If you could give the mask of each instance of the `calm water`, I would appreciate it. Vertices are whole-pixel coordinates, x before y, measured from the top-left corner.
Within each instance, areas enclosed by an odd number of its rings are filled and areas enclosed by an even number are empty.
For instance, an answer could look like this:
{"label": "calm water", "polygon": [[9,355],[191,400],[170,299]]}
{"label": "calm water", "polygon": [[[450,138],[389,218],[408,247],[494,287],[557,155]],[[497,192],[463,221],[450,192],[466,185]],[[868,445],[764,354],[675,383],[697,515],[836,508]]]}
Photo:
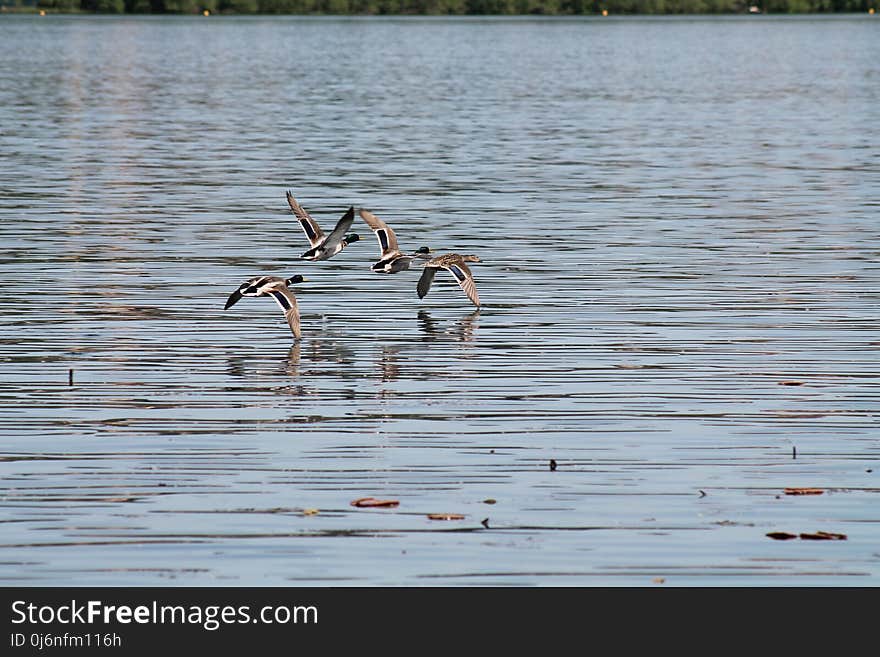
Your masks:
{"label": "calm water", "polygon": [[[3,17],[0,21],[0,435],[0,582],[9,585],[373,585],[876,586],[880,583],[880,306],[880,20],[866,15],[834,18],[616,19],[599,20]],[[349,205],[368,207],[395,227],[403,247],[479,254],[474,270],[484,307],[478,312],[444,273],[423,301],[415,295],[417,270],[384,277],[368,271],[378,254],[377,241],[359,218],[360,241],[325,263],[298,260],[308,246],[284,201],[287,188],[329,229]],[[304,338],[297,346],[272,300],[246,299],[224,313],[226,296],[249,276],[299,274],[310,279],[298,287]],[[844,533],[846,541],[770,540],[774,531]],[[366,496],[399,500],[396,508],[360,509],[349,503]],[[785,495],[786,487],[821,487],[822,495]],[[462,513],[462,520],[430,520],[429,513]]]}

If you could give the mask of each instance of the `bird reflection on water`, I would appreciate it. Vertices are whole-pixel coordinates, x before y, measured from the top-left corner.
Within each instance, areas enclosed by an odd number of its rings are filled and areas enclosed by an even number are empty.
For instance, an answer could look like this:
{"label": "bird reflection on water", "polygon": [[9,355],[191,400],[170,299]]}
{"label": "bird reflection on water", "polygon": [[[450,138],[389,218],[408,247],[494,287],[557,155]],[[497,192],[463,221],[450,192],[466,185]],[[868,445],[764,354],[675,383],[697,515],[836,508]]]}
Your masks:
{"label": "bird reflection on water", "polygon": [[[315,384],[325,376],[362,379],[365,373],[357,350],[344,340],[307,338],[292,345],[285,351],[272,353],[260,352],[248,356],[237,354],[228,358],[228,373],[238,379],[255,379],[280,375],[299,382]],[[438,348],[443,344],[457,344],[469,348],[473,346],[480,313],[479,309],[456,319],[436,318],[428,310],[419,309],[416,318],[420,336],[409,342],[394,341],[376,345],[377,349],[373,353],[373,373],[365,376],[384,384],[411,377],[419,378],[428,371],[419,365],[426,360],[417,344],[436,343]],[[316,387],[298,384],[283,386],[283,393],[301,395],[316,394]],[[413,357],[415,350],[423,355]]]}
{"label": "bird reflection on water", "polygon": [[325,362],[334,362],[338,364],[349,365],[355,364],[356,360],[356,352],[345,341],[337,339],[330,339],[326,340],[316,339],[306,340],[307,354],[307,358],[311,361],[316,363]]}
{"label": "bird reflection on water", "polygon": [[419,328],[423,332],[422,341],[427,342],[450,338],[463,343],[469,343],[473,341],[475,332],[478,326],[478,318],[480,314],[479,308],[460,319],[450,326],[443,326],[440,321],[433,318],[428,310],[422,309],[418,311]]}
{"label": "bird reflection on water", "polygon": [[296,341],[290,348],[286,359],[282,363],[285,373],[292,377],[299,377],[299,368],[301,356],[301,345],[299,341]]}

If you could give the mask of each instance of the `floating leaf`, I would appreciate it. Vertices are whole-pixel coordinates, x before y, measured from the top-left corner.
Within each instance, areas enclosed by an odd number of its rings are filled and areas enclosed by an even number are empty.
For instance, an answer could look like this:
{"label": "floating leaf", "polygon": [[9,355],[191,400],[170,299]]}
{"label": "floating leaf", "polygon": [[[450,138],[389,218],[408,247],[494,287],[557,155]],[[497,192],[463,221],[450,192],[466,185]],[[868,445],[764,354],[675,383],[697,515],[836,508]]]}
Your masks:
{"label": "floating leaf", "polygon": [[494,499],[492,498],[488,498],[482,501],[485,504],[495,504],[498,502]]}
{"label": "floating leaf", "polygon": [[803,540],[847,540],[847,535],[838,533],[819,531],[814,533],[801,533],[799,537]]}
{"label": "floating leaf", "polygon": [[805,488],[793,487],[791,488],[785,488],[783,492],[787,495],[819,495],[824,493],[824,490],[820,488]]}
{"label": "floating leaf", "polygon": [[451,513],[432,513],[428,514],[428,518],[432,520],[461,520],[465,518],[465,516],[461,514]]}
{"label": "floating leaf", "polygon": [[770,532],[765,535],[775,540],[788,540],[797,538],[797,535],[786,532]]}
{"label": "floating leaf", "polygon": [[310,516],[319,514],[319,510],[314,508],[307,508],[309,509],[304,509],[302,513],[306,516]]}
{"label": "floating leaf", "polygon": [[661,584],[666,582],[665,578],[661,577],[656,577],[652,579],[652,582],[656,584]]}
{"label": "floating leaf", "polygon": [[792,386],[799,386],[804,385],[804,382],[800,381],[789,380],[787,381],[782,381],[778,382],[779,385]]}
{"label": "floating leaf", "polygon": [[399,500],[383,499],[378,499],[371,497],[363,497],[350,502],[352,506],[361,507],[395,507],[399,505]]}

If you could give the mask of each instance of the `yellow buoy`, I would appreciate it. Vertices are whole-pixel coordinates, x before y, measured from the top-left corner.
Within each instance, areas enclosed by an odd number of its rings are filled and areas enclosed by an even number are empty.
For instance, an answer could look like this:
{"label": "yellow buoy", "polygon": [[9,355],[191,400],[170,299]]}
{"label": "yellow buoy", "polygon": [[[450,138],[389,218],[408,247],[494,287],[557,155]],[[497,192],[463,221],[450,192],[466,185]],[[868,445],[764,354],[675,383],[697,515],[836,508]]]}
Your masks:
{"label": "yellow buoy", "polygon": [[207,17],[208,16],[210,15],[210,11],[206,9],[203,11],[203,15]]}
{"label": "yellow buoy", "polygon": [[873,8],[869,8],[868,11],[869,15],[873,15],[875,13],[875,9]]}
{"label": "yellow buoy", "polygon": [[45,16],[46,14],[45,10],[40,10],[39,13],[40,16]]}
{"label": "yellow buoy", "polygon": [[607,9],[603,9],[601,13],[602,13],[602,16],[608,16],[608,11]]}

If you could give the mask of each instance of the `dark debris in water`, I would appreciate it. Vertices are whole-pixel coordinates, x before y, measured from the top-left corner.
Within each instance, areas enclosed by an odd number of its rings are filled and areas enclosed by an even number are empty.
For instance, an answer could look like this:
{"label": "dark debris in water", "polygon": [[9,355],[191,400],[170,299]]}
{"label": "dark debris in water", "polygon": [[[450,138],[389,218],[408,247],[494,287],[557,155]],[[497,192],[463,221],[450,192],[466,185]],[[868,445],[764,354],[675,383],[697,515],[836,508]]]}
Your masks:
{"label": "dark debris in water", "polygon": [[784,489],[785,495],[820,495],[824,493],[824,490],[820,488],[800,487],[790,487]]}
{"label": "dark debris in water", "polygon": [[378,499],[371,497],[366,497],[353,500],[350,504],[356,507],[379,507],[384,508],[391,507],[395,507],[399,505],[399,501],[390,499]]}
{"label": "dark debris in water", "polygon": [[820,531],[813,533],[801,533],[799,537],[803,540],[847,540],[847,534]]}
{"label": "dark debris in water", "polygon": [[799,534],[795,534],[787,532],[770,532],[765,535],[775,540],[790,540],[798,538],[802,540],[847,540],[847,534],[820,531],[810,533],[803,532]]}

